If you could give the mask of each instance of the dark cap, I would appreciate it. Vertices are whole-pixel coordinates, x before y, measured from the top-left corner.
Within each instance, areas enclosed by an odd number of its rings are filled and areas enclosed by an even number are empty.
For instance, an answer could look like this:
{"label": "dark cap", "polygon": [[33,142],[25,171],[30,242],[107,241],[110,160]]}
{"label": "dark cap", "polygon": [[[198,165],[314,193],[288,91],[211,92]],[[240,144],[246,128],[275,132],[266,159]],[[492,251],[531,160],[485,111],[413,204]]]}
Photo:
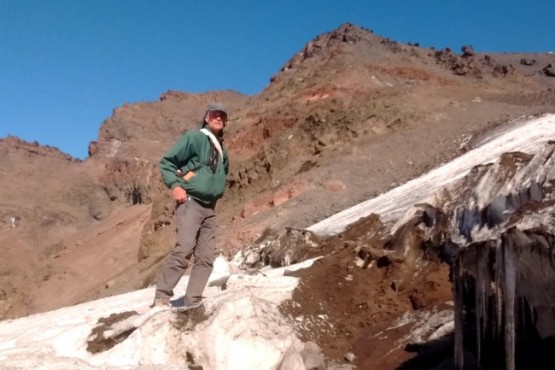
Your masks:
{"label": "dark cap", "polygon": [[207,112],[216,111],[220,111],[226,114],[227,116],[227,110],[223,104],[221,103],[215,102],[208,105]]}

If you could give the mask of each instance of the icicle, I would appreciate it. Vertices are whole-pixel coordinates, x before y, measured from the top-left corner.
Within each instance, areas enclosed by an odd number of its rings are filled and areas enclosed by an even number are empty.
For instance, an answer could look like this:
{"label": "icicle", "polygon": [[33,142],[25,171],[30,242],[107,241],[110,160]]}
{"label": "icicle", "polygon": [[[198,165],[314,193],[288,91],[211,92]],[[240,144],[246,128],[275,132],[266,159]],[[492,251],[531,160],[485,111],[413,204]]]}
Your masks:
{"label": "icicle", "polygon": [[513,237],[512,233],[502,236],[503,242],[503,264],[502,268],[504,297],[504,333],[505,355],[505,370],[515,370],[515,306],[516,264],[515,251],[516,249],[513,242]]}
{"label": "icicle", "polygon": [[487,328],[495,324],[490,324],[490,322],[495,322],[495,320],[492,320],[490,316],[491,310],[490,312],[491,303],[490,299],[495,293],[495,282],[494,280],[495,272],[491,266],[492,262],[492,251],[494,254],[496,245],[495,242],[490,241],[488,244],[487,251],[488,255],[486,261],[486,265],[485,270],[488,274],[485,280],[486,284],[485,289],[486,287],[486,298],[484,316],[484,328],[483,337],[485,337]]}
{"label": "icicle", "polygon": [[490,270],[490,262],[491,244],[487,243],[476,248],[476,258],[475,262],[476,270],[476,287],[475,291],[476,313],[476,328],[477,358],[479,363],[481,360],[481,350],[482,340],[486,334],[486,329],[489,322],[488,318],[489,308],[489,297],[491,293],[492,273]]}
{"label": "icicle", "polygon": [[[482,326],[481,322],[482,322],[483,301],[482,288],[483,279],[481,275],[481,271],[480,266],[478,261],[476,261],[477,267],[476,279],[475,286],[475,300],[476,304],[475,313],[476,340],[477,346],[477,356],[478,362],[480,362],[481,352],[481,348]],[[476,257],[479,259],[479,252]]]}
{"label": "icicle", "polygon": [[464,333],[464,318],[463,313],[464,309],[463,305],[464,305],[463,297],[464,293],[462,285],[461,254],[455,259],[453,265],[453,274],[454,296],[455,305],[454,310],[455,331],[454,338],[455,343],[454,348],[454,361],[456,370],[463,370],[464,364],[464,349],[463,345]]}
{"label": "icicle", "polygon": [[480,363],[481,355],[481,340],[483,336],[483,324],[485,313],[485,299],[484,294],[486,281],[485,280],[485,276],[487,276],[485,269],[487,266],[484,262],[483,252],[487,249],[486,246],[481,246],[476,248],[474,263],[476,271],[475,284],[475,320],[476,332],[477,354],[477,359]]}
{"label": "icicle", "polygon": [[[526,313],[527,315],[526,305],[527,307],[527,302],[525,298],[520,296],[517,296],[518,301],[517,302],[517,312],[518,322],[517,320],[518,326],[517,331],[518,331],[524,335],[522,336],[527,336],[528,327],[527,318]],[[518,292],[518,288],[517,286],[517,290]]]}
{"label": "icicle", "polygon": [[497,238],[497,243],[495,247],[495,288],[494,292],[495,306],[496,315],[495,313],[494,328],[496,337],[499,337],[501,332],[503,316],[503,291],[502,287],[503,277],[503,250],[502,245],[501,238]]}

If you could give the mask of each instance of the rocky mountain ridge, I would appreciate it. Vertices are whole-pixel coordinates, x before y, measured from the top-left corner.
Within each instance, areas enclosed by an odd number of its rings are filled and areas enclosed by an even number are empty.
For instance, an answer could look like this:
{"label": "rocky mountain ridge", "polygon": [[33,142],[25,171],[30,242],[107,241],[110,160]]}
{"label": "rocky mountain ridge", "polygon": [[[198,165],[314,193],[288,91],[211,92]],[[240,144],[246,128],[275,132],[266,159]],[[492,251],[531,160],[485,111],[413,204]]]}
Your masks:
{"label": "rocky mountain ridge", "polygon": [[[221,227],[217,247],[227,255],[269,233],[287,227],[302,229],[338,211],[379,194],[437,166],[474,146],[481,134],[518,117],[549,112],[555,110],[555,80],[544,71],[553,60],[552,54],[482,54],[465,45],[460,54],[447,49],[437,50],[392,41],[347,23],[335,30],[318,36],[283,66],[260,94],[249,96],[230,91],[195,94],[173,91],[165,92],[157,102],[127,104],[114,110],[113,115],[101,124],[98,139],[89,145],[89,158],[78,162],[57,151],[10,138],[0,141],[2,184],[0,247],[7,257],[0,264],[0,318],[15,317],[148,286],[154,279],[158,264],[173,243],[173,206],[168,192],[160,181],[156,162],[184,130],[196,128],[206,105],[213,101],[224,101],[231,113],[225,141],[232,159],[227,192],[218,206]],[[86,289],[74,283],[89,280]],[[72,291],[59,297],[59,291]]]}

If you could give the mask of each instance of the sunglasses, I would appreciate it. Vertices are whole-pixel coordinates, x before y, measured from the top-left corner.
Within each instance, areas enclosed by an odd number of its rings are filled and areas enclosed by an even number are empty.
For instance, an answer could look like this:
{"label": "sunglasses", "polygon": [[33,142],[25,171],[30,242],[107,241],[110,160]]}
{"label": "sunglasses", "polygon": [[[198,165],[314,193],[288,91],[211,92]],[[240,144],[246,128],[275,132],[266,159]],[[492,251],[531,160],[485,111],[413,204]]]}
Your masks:
{"label": "sunglasses", "polygon": [[227,121],[227,114],[223,112],[219,111],[212,111],[208,113],[211,120],[212,119],[221,118],[222,121]]}

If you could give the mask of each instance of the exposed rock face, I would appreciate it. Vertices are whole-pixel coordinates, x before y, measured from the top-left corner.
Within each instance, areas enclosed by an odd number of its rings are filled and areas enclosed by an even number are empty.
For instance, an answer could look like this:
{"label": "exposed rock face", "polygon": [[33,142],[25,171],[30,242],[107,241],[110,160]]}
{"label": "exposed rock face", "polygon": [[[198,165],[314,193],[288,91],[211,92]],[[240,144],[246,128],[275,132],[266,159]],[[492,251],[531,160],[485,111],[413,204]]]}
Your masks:
{"label": "exposed rock face", "polygon": [[274,267],[285,266],[303,261],[313,254],[312,250],[319,246],[319,238],[309,231],[288,228],[283,231],[275,232],[267,229],[260,239],[260,240],[252,245],[241,250],[234,256],[233,261],[236,266],[244,270],[255,270],[270,266]]}
{"label": "exposed rock face", "polygon": [[112,201],[119,199],[120,201],[131,205],[151,203],[151,193],[152,183],[159,180],[157,175],[159,171],[156,165],[146,160],[138,158],[130,159],[113,158],[105,164],[105,171],[100,179],[103,186]]}

